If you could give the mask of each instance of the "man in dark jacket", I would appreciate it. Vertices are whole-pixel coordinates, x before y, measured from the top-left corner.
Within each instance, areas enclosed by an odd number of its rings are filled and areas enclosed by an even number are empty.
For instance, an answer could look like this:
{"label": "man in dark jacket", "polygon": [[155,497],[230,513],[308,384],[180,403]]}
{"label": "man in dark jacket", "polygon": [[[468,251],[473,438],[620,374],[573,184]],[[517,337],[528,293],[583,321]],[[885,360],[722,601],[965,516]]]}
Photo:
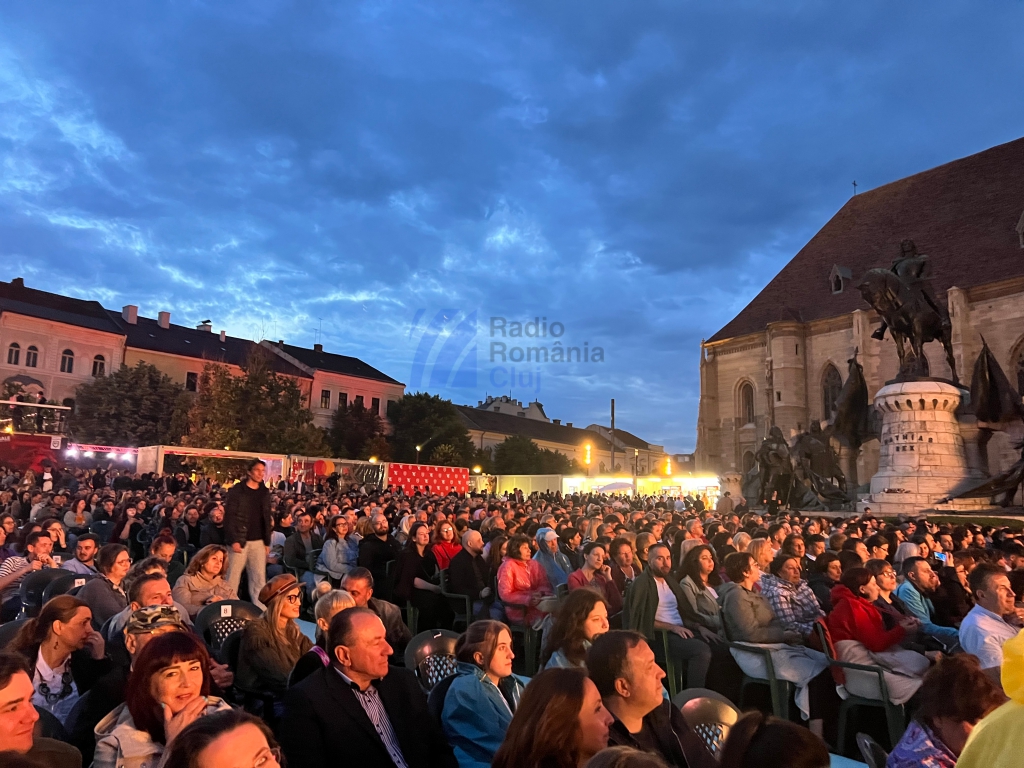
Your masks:
{"label": "man in dark jacket", "polygon": [[272,527],[270,504],[270,493],[263,482],[265,463],[257,458],[249,462],[246,480],[236,484],[228,492],[225,504],[225,541],[229,548],[227,580],[237,593],[243,570],[247,571],[250,599],[262,609],[257,597],[266,582],[266,560],[269,549]]}
{"label": "man in dark jacket", "polygon": [[477,531],[470,529],[462,536],[462,549],[452,558],[447,571],[447,588],[450,593],[468,596],[471,602],[473,619],[484,618],[490,604],[493,600],[492,589],[493,575],[487,561],[483,556],[484,544],[481,534]]}
{"label": "man in dark jacket", "polygon": [[366,537],[360,541],[357,564],[371,572],[378,591],[384,597],[390,597],[391,585],[388,579],[387,564],[398,559],[403,546],[390,534],[388,520],[383,514],[377,513],[370,519],[374,535]]}
{"label": "man in dark jacket", "polygon": [[283,551],[283,557],[284,565],[295,570],[299,579],[307,586],[307,594],[312,594],[316,584],[307,556],[315,550],[323,550],[323,539],[313,528],[314,521],[311,513],[307,510],[303,509],[296,515],[295,522],[296,531],[286,539]]}
{"label": "man in dark jacket", "polygon": [[[597,636],[587,654],[587,672],[602,696],[605,707],[616,718],[609,729],[609,746],[626,746],[657,755],[669,765],[681,768],[715,768],[715,760],[687,725],[680,710],[662,696],[662,682],[665,674],[656,662],[654,653],[642,635],[636,632],[617,630]],[[692,756],[707,756],[705,761],[687,763],[684,751]]]}
{"label": "man in dark jacket", "polygon": [[370,609],[349,608],[333,616],[328,634],[328,644],[331,666],[322,668],[288,691],[284,700],[284,715],[279,728],[281,744],[290,765],[306,768],[325,768],[336,765],[343,754],[345,763],[358,766],[421,768],[456,768],[457,762],[437,720],[429,714],[426,698],[412,670],[389,666],[388,659],[392,651],[385,638],[385,627]]}

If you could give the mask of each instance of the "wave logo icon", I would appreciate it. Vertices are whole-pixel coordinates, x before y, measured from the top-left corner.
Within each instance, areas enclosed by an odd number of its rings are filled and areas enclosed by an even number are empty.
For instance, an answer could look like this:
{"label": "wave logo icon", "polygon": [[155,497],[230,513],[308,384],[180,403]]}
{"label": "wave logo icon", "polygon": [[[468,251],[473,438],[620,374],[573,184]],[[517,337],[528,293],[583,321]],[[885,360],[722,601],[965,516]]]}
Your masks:
{"label": "wave logo icon", "polygon": [[477,388],[477,311],[464,312],[454,309],[440,309],[429,319],[427,310],[420,309],[415,313],[409,334],[409,340],[419,333],[419,340],[413,360],[409,382],[411,389],[466,388]]}

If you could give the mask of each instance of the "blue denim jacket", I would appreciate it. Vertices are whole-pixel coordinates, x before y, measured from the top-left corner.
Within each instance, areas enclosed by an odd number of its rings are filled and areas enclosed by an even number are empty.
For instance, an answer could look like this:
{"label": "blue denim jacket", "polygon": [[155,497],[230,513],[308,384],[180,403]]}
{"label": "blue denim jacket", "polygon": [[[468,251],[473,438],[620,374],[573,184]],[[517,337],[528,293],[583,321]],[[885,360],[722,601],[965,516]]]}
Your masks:
{"label": "blue denim jacket", "polygon": [[454,751],[460,768],[489,768],[495,753],[502,743],[527,680],[512,674],[499,683],[512,703],[511,707],[502,692],[489,680],[481,669],[472,664],[460,662],[458,666],[458,676],[452,683],[445,697],[442,715],[443,730]]}

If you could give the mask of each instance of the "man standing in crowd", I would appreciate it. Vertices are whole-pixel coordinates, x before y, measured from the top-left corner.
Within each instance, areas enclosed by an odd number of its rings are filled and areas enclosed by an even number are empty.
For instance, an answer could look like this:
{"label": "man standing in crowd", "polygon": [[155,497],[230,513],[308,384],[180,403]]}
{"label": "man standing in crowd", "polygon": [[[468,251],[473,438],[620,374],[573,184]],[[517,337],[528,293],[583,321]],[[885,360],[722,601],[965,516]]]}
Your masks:
{"label": "man standing in crowd", "polygon": [[82,755],[75,747],[54,739],[34,736],[34,727],[40,716],[32,702],[35,692],[23,656],[0,650],[0,750],[13,752],[24,756],[25,760],[17,765],[36,766],[43,768],[82,768]]}
{"label": "man standing in crowd", "polygon": [[449,592],[467,596],[471,602],[473,616],[470,620],[486,617],[487,606],[493,601],[491,585],[493,580],[493,575],[487,562],[483,556],[484,542],[481,534],[477,531],[469,529],[462,536],[462,549],[451,560],[447,574]]}
{"label": "man standing in crowd", "polygon": [[934,607],[930,599],[939,586],[939,577],[923,557],[909,557],[903,563],[904,582],[895,589],[895,595],[901,599],[913,615],[921,621],[921,631],[926,635],[937,638],[949,649],[959,641],[959,634],[957,628],[940,626],[934,622]]}
{"label": "man standing in crowd", "polygon": [[80,575],[94,575],[98,573],[94,561],[100,545],[98,537],[90,532],[78,537],[76,544],[75,557],[62,563],[61,568]]}
{"label": "man standing in crowd", "polygon": [[265,608],[258,600],[257,596],[266,582],[266,567],[272,529],[269,491],[264,484],[265,462],[256,458],[248,463],[246,480],[235,484],[228,492],[225,505],[225,539],[229,547],[227,580],[237,594],[243,569],[247,572],[250,599],[261,608]]}
{"label": "man standing in crowd", "polygon": [[375,613],[365,608],[348,608],[334,616],[330,625],[327,642],[331,665],[316,672],[288,691],[284,701],[284,715],[279,730],[282,746],[290,764],[304,768],[324,768],[335,765],[343,754],[347,763],[360,766],[394,766],[398,768],[457,768],[457,762],[437,720],[428,711],[426,698],[412,670],[389,666],[388,659],[393,651],[386,639],[385,627]]}
{"label": "man standing in crowd", "polygon": [[669,653],[686,665],[686,687],[704,687],[712,656],[710,648],[706,643],[694,637],[693,632],[685,627],[681,616],[680,607],[686,598],[677,582],[670,575],[672,566],[670,548],[662,542],[651,545],[648,553],[649,563],[645,571],[639,575],[627,591],[623,613],[628,620],[630,627],[640,632],[654,648],[660,647],[660,643],[656,644],[656,630],[668,631]]}
{"label": "man standing in crowd", "polygon": [[997,670],[1001,667],[1003,659],[1002,645],[1018,634],[1018,628],[1011,625],[1004,618],[1015,613],[1015,596],[1004,568],[992,563],[980,563],[970,574],[969,583],[975,598],[975,604],[962,621],[959,631],[960,644],[964,652],[973,654],[979,658],[982,669]]}
{"label": "man standing in crowd", "polygon": [[374,597],[374,581],[369,569],[358,567],[349,572],[342,581],[342,589],[350,593],[357,607],[370,609],[379,617],[386,629],[387,642],[397,653],[402,654],[412,637],[412,633],[402,619],[401,612],[398,606],[385,600]]}
{"label": "man standing in crowd", "polygon": [[[614,630],[597,637],[587,654],[587,670],[602,697],[605,708],[616,718],[609,729],[609,746],[626,746],[657,755],[669,765],[681,768],[714,768],[715,761],[687,725],[680,710],[663,696],[664,671],[657,664],[654,653],[642,635],[633,631]],[[707,754],[708,760],[702,765],[687,762],[683,749],[685,743],[691,755]]]}
{"label": "man standing in crowd", "polygon": [[[387,519],[382,513],[372,515],[371,524],[373,535],[366,537],[360,541],[357,564],[371,572],[375,584],[389,586],[387,580],[387,563],[397,559],[401,551],[401,544],[390,533]],[[386,588],[383,593],[387,594]]]}

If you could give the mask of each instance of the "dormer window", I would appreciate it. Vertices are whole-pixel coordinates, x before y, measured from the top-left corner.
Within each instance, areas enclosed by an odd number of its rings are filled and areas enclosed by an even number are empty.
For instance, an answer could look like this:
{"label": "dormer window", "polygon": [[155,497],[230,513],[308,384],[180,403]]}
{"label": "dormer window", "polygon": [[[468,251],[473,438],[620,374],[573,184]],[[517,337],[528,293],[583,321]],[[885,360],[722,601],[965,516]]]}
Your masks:
{"label": "dormer window", "polygon": [[852,273],[850,269],[846,267],[842,267],[838,265],[834,265],[829,276],[829,283],[830,289],[833,294],[837,294],[842,293],[845,286],[852,278]]}

